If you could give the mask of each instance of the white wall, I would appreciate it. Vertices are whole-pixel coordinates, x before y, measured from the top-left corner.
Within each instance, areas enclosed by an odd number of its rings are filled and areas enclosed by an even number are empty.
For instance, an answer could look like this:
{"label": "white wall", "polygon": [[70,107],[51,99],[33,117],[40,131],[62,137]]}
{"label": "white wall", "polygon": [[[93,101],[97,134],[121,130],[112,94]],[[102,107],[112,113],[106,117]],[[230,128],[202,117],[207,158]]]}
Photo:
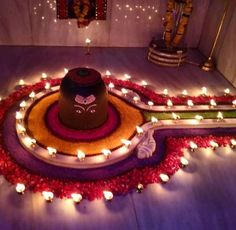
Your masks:
{"label": "white wall", "polygon": [[[167,0],[108,0],[108,8],[107,21],[99,21],[98,25],[95,21],[86,29],[78,29],[76,25],[76,20],[58,20],[55,24],[56,12],[50,6],[51,2],[55,7],[55,2],[51,0],[47,4],[47,0],[1,0],[0,9],[0,45],[47,45],[70,46],[75,46],[84,45],[85,38],[89,37],[92,41],[94,46],[120,46],[143,47],[147,46],[153,36],[157,34],[162,34],[163,29],[162,22],[162,18],[165,13],[166,4]],[[193,0],[194,8],[190,21],[186,36],[186,43],[188,47],[197,47],[200,37],[203,23],[209,0]],[[138,15],[141,19],[136,19]],[[151,20],[148,20],[149,16],[151,16]],[[45,16],[45,20],[41,19]],[[36,7],[36,12],[33,8]]]}
{"label": "white wall", "polygon": [[[236,26],[236,0],[230,0],[230,3],[218,42],[213,56],[216,63],[216,67],[236,88]],[[226,5],[228,1],[226,0],[211,0],[208,12],[206,17],[202,34],[200,41],[199,46],[200,51],[207,57],[209,54],[212,47],[213,43],[215,37]]]}

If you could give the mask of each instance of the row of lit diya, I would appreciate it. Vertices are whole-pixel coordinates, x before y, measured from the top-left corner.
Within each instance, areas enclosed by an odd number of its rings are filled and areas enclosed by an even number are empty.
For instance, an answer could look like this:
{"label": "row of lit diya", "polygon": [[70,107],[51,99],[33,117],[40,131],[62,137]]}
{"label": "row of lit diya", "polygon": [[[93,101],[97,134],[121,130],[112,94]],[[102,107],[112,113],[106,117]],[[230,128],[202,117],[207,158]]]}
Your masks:
{"label": "row of lit diya", "polygon": [[[119,89],[115,89],[115,85],[112,83],[108,83],[108,89],[114,93],[120,96],[142,109],[154,111],[162,111],[164,109],[181,110],[185,111],[186,110],[185,106],[175,106],[172,109],[173,104],[168,98],[166,107],[160,106],[154,106],[154,103],[150,101],[147,102],[147,104],[141,101],[140,97],[135,93],[132,90],[123,88]],[[39,94],[42,96],[42,92],[37,94],[34,92],[29,93],[29,102],[23,101],[19,104],[20,110],[16,112],[16,127],[17,133],[25,137],[20,139],[26,147],[31,148],[35,147],[36,143],[35,139],[25,135],[26,133],[26,129],[23,123],[25,111],[28,106],[36,99],[37,99]],[[52,88],[49,82],[45,82],[44,91],[43,95],[54,90],[58,90],[58,86]],[[126,152],[129,152],[128,148],[132,145],[132,140],[122,139],[121,137],[121,143],[127,148]],[[47,149],[49,156],[55,156],[57,152],[55,148],[48,146]],[[107,158],[111,157],[112,151],[108,149],[102,149],[101,153]],[[77,156],[79,160],[85,160],[86,154],[80,150],[78,150]],[[141,136],[144,132],[143,128],[139,126],[136,127],[137,136]],[[172,111],[172,120],[181,120],[181,116]],[[217,121],[220,121],[224,119],[222,111],[221,113],[219,110],[216,116]],[[209,110],[208,106],[205,105],[197,106],[191,110],[196,111],[200,106],[202,110]],[[158,124],[158,120],[156,117],[152,116],[150,121],[152,125]],[[212,109],[218,105],[216,103],[212,98],[209,105]],[[197,113],[195,116],[196,121],[201,121],[205,118]],[[220,105],[221,108],[229,110],[229,105]],[[43,76],[46,77],[45,73]],[[233,103],[233,108],[235,107]]]}
{"label": "row of lit diya", "polygon": [[[20,110],[16,112],[16,130],[20,139],[21,143],[29,150],[34,149],[37,143],[35,139],[27,135],[25,126],[24,125],[24,119],[26,108],[39,96],[34,92],[29,93],[29,102],[23,101],[19,104]],[[158,119],[152,115],[149,127],[146,124],[145,128],[138,126],[136,126],[136,130],[137,136],[139,140],[136,139],[132,144],[132,140],[122,139],[121,137],[121,144],[126,148],[122,150],[122,154],[126,154],[135,148],[133,144],[138,145],[136,144],[140,141],[142,134],[150,128],[155,128],[156,125],[157,127]],[[51,88],[50,83],[46,82],[45,85],[45,93],[37,93],[41,95],[41,96],[50,92],[54,89],[58,89],[58,86]],[[57,149],[56,149],[48,145],[47,150],[49,157],[55,157],[57,153]],[[77,158],[81,161],[85,159],[86,155],[85,153],[78,149],[77,154]],[[108,149],[102,149],[101,154],[108,158],[112,155],[112,151]],[[216,117],[217,121],[220,121],[224,119],[222,111],[221,113],[219,110]],[[181,120],[181,116],[173,112],[172,111],[172,116],[173,120]],[[205,118],[199,114],[195,115],[195,120],[199,122]],[[124,87],[120,91],[118,90],[115,91],[116,94],[124,95]],[[135,99],[134,104],[138,104],[143,105],[143,101],[142,103],[139,97],[139,103]],[[150,102],[146,107],[150,110]],[[102,162],[106,159],[100,159],[100,162]],[[125,99],[129,99],[128,97],[124,97]],[[131,149],[128,148],[132,145]],[[153,106],[153,110],[155,110],[154,108]],[[128,94],[128,89],[127,92]],[[114,89],[113,90],[114,93]]]}
{"label": "row of lit diya", "polygon": [[[199,96],[207,96],[209,95],[207,87],[202,87],[199,93]],[[132,78],[130,74],[125,73],[125,74],[122,75],[124,76],[120,78],[123,80],[131,80]],[[164,89],[160,94],[167,97],[168,96],[170,96],[169,91],[168,89]],[[42,73],[41,76],[41,80],[46,80],[50,78],[47,73]],[[227,89],[224,89],[223,94],[225,96],[231,95],[231,92],[229,88],[225,88]],[[181,92],[180,96],[187,96],[189,95],[187,90],[185,89]],[[25,81],[22,79],[20,79],[18,83],[19,86],[23,86],[26,85]],[[107,70],[104,75],[104,77],[111,77],[112,75],[112,73],[108,70]],[[148,82],[144,80],[141,80],[140,83],[141,86],[148,86]],[[68,73],[68,69],[66,68],[64,68],[64,74]],[[112,88],[112,83],[111,86]],[[236,102],[235,103],[236,105]]]}
{"label": "row of lit diya", "polygon": [[[50,191],[43,191],[42,194],[43,198],[48,202],[52,202],[54,198],[54,193]],[[23,183],[17,183],[15,187],[17,193],[21,195],[25,193],[26,187]],[[83,196],[79,193],[72,193],[71,195],[71,199],[77,204],[81,202],[83,198]],[[107,201],[111,201],[113,198],[113,194],[111,191],[105,190],[103,193],[104,199]],[[170,178],[167,174],[163,173],[162,172],[159,176],[160,180],[162,183],[166,183],[168,182]],[[184,168],[189,165],[189,162],[183,155],[180,159],[180,167],[183,168]],[[193,152],[197,150],[198,148],[197,144],[192,141],[190,141],[189,144],[189,150]],[[216,141],[212,140],[210,142],[210,147],[214,150],[219,147],[219,145]],[[236,148],[236,140],[232,139],[231,138],[229,146],[233,149]],[[136,191],[140,193],[143,189],[144,188],[143,184],[139,183],[136,187]]]}

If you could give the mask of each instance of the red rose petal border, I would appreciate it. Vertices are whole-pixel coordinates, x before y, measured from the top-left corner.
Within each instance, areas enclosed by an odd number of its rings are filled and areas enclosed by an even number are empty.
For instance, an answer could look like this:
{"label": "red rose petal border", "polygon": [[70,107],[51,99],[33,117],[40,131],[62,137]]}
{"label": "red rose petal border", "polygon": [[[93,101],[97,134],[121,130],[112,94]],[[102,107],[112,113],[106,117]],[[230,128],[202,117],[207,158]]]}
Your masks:
{"label": "red rose petal border", "polygon": [[[56,197],[63,198],[71,198],[71,193],[79,193],[86,199],[90,200],[102,198],[104,190],[109,190],[115,195],[124,195],[136,188],[139,183],[143,183],[144,187],[151,183],[159,183],[160,181],[159,175],[162,173],[168,174],[170,176],[174,174],[180,167],[180,159],[183,154],[183,148],[189,148],[189,142],[193,141],[197,144],[199,148],[206,148],[210,147],[210,141],[213,140],[217,142],[221,146],[226,146],[230,144],[230,140],[236,136],[213,136],[213,135],[201,137],[183,137],[181,138],[169,137],[166,142],[167,146],[165,158],[161,163],[155,166],[134,169],[124,174],[108,180],[102,180],[86,182],[53,179],[34,174],[26,170],[20,166],[11,158],[10,154],[4,148],[2,132],[0,132],[0,172],[11,184],[22,183],[26,184],[26,189],[36,192],[49,191],[53,192]],[[22,98],[26,96],[32,91],[36,91],[44,88],[45,81],[42,81],[33,85],[24,87],[11,94],[0,103],[0,119],[1,131],[4,120],[4,116],[11,107]],[[158,104],[165,103],[168,98],[164,98],[161,96],[148,89],[131,82],[124,81],[105,78],[106,83],[111,82],[117,85],[132,89],[141,93]],[[186,99],[190,98],[196,103],[205,103],[209,102],[209,98],[213,98],[218,102],[222,102],[231,103],[235,96],[224,96],[220,97],[190,97],[183,98],[176,97],[172,98],[174,103],[185,103]],[[56,85],[60,83],[61,79],[53,79],[49,81],[52,85]]]}

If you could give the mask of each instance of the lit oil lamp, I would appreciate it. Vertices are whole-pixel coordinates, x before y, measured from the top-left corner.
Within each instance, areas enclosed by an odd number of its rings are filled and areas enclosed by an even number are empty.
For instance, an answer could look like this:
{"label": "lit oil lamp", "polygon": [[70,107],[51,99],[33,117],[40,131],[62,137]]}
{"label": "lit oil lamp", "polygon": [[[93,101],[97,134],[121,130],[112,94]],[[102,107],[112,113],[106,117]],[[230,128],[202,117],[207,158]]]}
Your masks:
{"label": "lit oil lamp", "polygon": [[224,91],[224,95],[226,96],[230,95],[230,89],[228,88],[227,87]]}
{"label": "lit oil lamp", "polygon": [[184,167],[188,166],[189,162],[185,157],[181,157],[180,160],[180,167],[182,168],[186,168]]}
{"label": "lit oil lamp", "polygon": [[197,144],[192,141],[190,141],[189,144],[190,149],[193,153],[198,147]]}
{"label": "lit oil lamp", "polygon": [[133,98],[134,103],[139,103],[137,102],[141,99],[139,97],[135,96]]}
{"label": "lit oil lamp", "polygon": [[224,118],[222,112],[218,112],[217,116],[217,120],[220,121],[222,121]]}
{"label": "lit oil lamp", "polygon": [[156,117],[152,116],[151,119],[152,124],[154,124],[158,123],[158,119]]}
{"label": "lit oil lamp", "polygon": [[172,115],[173,119],[175,120],[179,120],[180,118],[180,116],[173,112]]}
{"label": "lit oil lamp", "polygon": [[208,92],[207,88],[206,87],[202,87],[201,92],[202,97],[203,96],[207,96]]}
{"label": "lit oil lamp", "polygon": [[43,191],[42,194],[45,200],[50,203],[51,202],[53,201],[54,195],[52,192],[48,191]]}
{"label": "lit oil lamp", "polygon": [[84,152],[80,150],[78,150],[77,153],[77,157],[80,161],[84,160],[86,156]]}
{"label": "lit oil lamp", "polygon": [[89,55],[90,55],[90,48],[91,40],[88,38],[87,37],[85,41],[86,45],[86,54]]}
{"label": "lit oil lamp", "polygon": [[167,183],[169,180],[169,176],[166,174],[161,173],[159,176],[161,180],[162,183]]}
{"label": "lit oil lamp", "polygon": [[36,96],[35,92],[33,91],[29,94],[29,98],[32,100],[34,100]]}
{"label": "lit oil lamp", "polygon": [[217,105],[214,99],[211,99],[210,102],[210,106],[213,107],[217,106]]}
{"label": "lit oil lamp", "polygon": [[48,153],[50,157],[55,157],[57,152],[57,150],[56,149],[51,147],[47,147]]}
{"label": "lit oil lamp", "polygon": [[184,97],[186,97],[188,94],[187,90],[183,89],[185,90],[183,90],[181,95]]}
{"label": "lit oil lamp", "polygon": [[144,188],[143,184],[139,183],[136,188],[136,191],[139,193],[141,193]]}
{"label": "lit oil lamp", "polygon": [[162,95],[166,97],[167,95],[168,97],[168,89],[164,89],[162,93]]}
{"label": "lit oil lamp", "polygon": [[76,203],[77,203],[77,204],[81,202],[82,200],[83,199],[81,194],[77,193],[72,193],[71,196],[72,200]]}
{"label": "lit oil lamp", "polygon": [[24,194],[26,188],[24,184],[22,183],[17,183],[16,185],[16,189],[15,187],[17,193],[21,195]]}
{"label": "lit oil lamp", "polygon": [[203,116],[199,115],[196,115],[195,118],[197,121],[202,121],[204,119]]}
{"label": "lit oil lamp", "polygon": [[193,107],[194,105],[193,101],[191,100],[187,100],[187,106],[189,107]]}
{"label": "lit oil lamp", "polygon": [[106,201],[111,201],[113,198],[113,193],[109,191],[103,191],[103,194]]}
{"label": "lit oil lamp", "polygon": [[122,144],[124,144],[128,149],[131,145],[133,143],[129,140],[125,139],[121,139]]}
{"label": "lit oil lamp", "polygon": [[139,136],[143,135],[144,131],[140,126],[136,126],[136,131]]}
{"label": "lit oil lamp", "polygon": [[214,150],[219,147],[218,143],[212,140],[211,140],[209,144],[210,144],[211,148]]}
{"label": "lit oil lamp", "polygon": [[101,151],[103,155],[107,158],[109,158],[111,155],[111,151],[108,149],[104,149]]}
{"label": "lit oil lamp", "polygon": [[169,108],[173,106],[173,102],[169,99],[167,101],[167,107]]}
{"label": "lit oil lamp", "polygon": [[151,101],[148,101],[149,108],[150,107],[151,107],[155,104]]}

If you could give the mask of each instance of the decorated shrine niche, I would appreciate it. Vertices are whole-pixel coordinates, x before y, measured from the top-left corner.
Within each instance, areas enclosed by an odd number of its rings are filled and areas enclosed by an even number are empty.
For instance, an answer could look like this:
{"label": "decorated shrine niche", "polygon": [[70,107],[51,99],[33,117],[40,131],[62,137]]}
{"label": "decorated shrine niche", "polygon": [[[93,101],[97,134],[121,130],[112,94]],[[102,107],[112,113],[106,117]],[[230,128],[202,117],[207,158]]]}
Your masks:
{"label": "decorated shrine niche", "polygon": [[57,0],[57,17],[60,19],[77,19],[77,22],[78,28],[82,28],[88,26],[91,21],[96,20],[106,20],[106,16],[107,2],[106,0]]}
{"label": "decorated shrine niche", "polygon": [[150,44],[148,55],[148,60],[156,64],[164,66],[177,67],[184,63],[186,59],[187,53],[187,49],[183,41],[183,40],[191,13],[193,8],[192,0],[167,0],[166,13],[164,18],[163,16],[163,22],[164,29],[163,33],[162,38],[158,37],[153,38]]}

